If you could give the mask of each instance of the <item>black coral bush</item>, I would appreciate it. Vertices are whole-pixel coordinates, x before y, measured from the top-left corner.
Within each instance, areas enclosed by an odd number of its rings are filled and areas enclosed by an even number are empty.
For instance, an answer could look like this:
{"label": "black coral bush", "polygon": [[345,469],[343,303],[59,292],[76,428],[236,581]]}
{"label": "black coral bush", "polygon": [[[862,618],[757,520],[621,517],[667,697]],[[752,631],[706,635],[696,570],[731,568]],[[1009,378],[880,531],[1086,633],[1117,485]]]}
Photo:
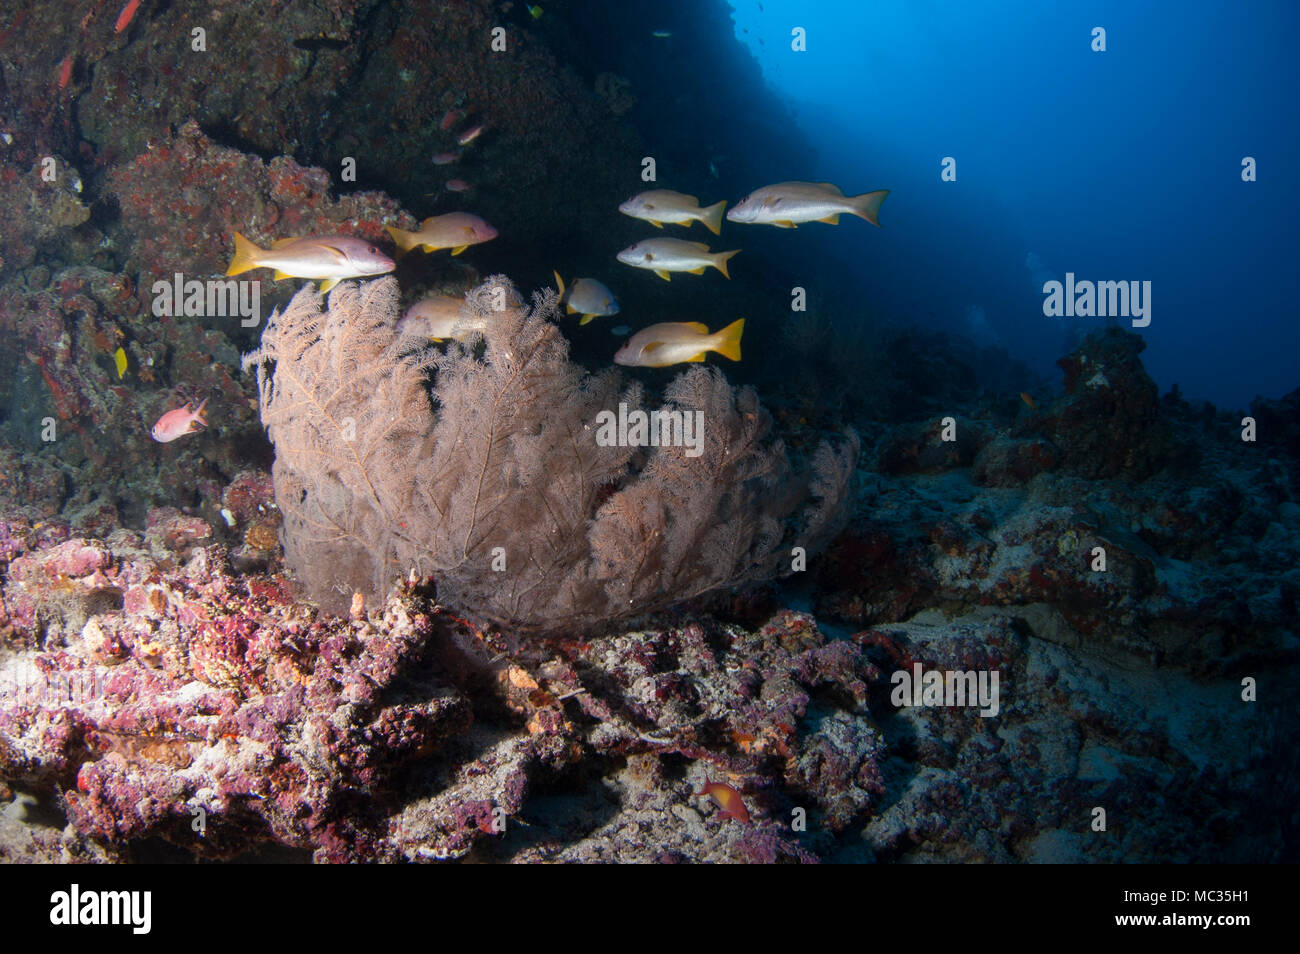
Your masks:
{"label": "black coral bush", "polygon": [[469,294],[462,312],[466,327],[484,329],[474,339],[439,353],[397,336],[398,292],[394,278],[337,285],[322,311],[322,297],[309,285],[269,321],[245,368],[257,368],[262,421],[276,450],[273,475],[286,561],[319,601],[337,609],[357,590],[379,598],[393,581],[411,570],[435,577],[440,601],[481,619],[539,632],[590,627],[743,582],[766,579],[790,568],[792,548],[816,549],[837,527],[848,498],[858,447],[851,433],[838,449],[824,444],[813,457],[811,480],[797,479],[780,442],[769,441],[770,420],[751,389],[732,389],[718,370],[694,366],[668,386],[662,411],[698,412],[703,425],[698,444],[642,447],[599,441],[601,413],[644,410],[642,389],[612,370],[593,375],[569,361],[567,343],[551,320],[557,296],[538,293],[527,306],[504,277],[495,276]]}

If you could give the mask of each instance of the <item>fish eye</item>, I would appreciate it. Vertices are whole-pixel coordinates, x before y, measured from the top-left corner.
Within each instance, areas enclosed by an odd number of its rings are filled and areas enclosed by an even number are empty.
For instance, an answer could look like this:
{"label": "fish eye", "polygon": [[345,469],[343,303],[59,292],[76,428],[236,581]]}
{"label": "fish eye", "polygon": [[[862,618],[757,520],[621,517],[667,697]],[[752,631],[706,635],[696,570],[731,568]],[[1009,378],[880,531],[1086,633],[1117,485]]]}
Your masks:
{"label": "fish eye", "polygon": [[378,250],[376,246],[370,245],[372,246],[368,246],[368,252],[377,254]]}
{"label": "fish eye", "polygon": [[650,210],[656,209],[652,203],[647,202],[644,206],[645,209]]}

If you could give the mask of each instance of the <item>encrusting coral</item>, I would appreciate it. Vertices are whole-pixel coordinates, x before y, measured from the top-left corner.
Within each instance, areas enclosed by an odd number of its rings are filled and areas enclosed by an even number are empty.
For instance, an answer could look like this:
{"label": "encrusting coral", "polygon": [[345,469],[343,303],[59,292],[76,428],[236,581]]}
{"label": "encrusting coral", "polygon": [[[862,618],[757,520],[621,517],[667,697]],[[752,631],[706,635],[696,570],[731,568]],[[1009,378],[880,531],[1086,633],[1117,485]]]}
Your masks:
{"label": "encrusting coral", "polygon": [[662,607],[723,587],[772,577],[790,563],[792,547],[813,551],[836,529],[849,494],[859,444],[851,433],[837,450],[824,443],[813,456],[811,481],[796,479],[781,443],[765,441],[771,422],[751,389],[732,390],[720,372],[694,367],[666,388],[666,408],[704,422],[698,445],[637,447],[596,440],[599,413],[641,409],[644,397],[638,384],[624,386],[614,370],[591,375],[569,360],[567,342],[549,319],[558,304],[554,293],[536,294],[529,308],[506,279],[497,275],[469,293],[461,314],[467,326],[483,328],[482,341],[414,351],[397,333],[398,295],[394,279],[337,286],[323,312],[320,295],[308,287],[268,321],[260,348],[244,358],[245,369],[257,367],[262,420],[276,451],[273,475],[287,563],[323,604],[339,610],[355,590],[380,598],[396,578],[412,572],[435,577],[441,602],[483,619],[535,632],[584,627]]}

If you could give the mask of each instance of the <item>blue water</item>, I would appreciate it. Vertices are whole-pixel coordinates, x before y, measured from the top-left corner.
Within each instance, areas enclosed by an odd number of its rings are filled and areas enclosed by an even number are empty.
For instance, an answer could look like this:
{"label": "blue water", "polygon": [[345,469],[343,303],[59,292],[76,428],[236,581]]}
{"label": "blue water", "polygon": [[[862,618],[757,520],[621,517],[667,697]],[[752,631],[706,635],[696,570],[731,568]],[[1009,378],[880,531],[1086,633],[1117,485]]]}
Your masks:
{"label": "blue water", "polygon": [[[1291,48],[1300,32],[1300,3],[1140,2],[1057,3],[950,0],[732,0],[737,35],[751,47],[769,83],[790,106],[818,153],[788,178],[830,180],[852,193],[889,187],[879,232],[859,221],[801,229],[840,261],[874,315],[968,331],[972,307],[982,308],[991,334],[1038,370],[1050,371],[1070,332],[1104,325],[1102,318],[1048,318],[1042,314],[1044,278],[1151,281],[1152,324],[1138,331],[1149,344],[1143,359],[1162,391],[1177,383],[1186,396],[1240,408],[1255,396],[1277,397],[1300,385],[1300,272],[1295,268],[1295,214],[1300,205],[1297,111],[1300,71]],[[940,181],[942,158],[956,158],[956,182]],[[1242,182],[1242,159],[1257,160],[1257,182]],[[792,51],[791,30],[805,28],[807,51]],[[1106,52],[1093,52],[1093,27],[1105,28]]]}

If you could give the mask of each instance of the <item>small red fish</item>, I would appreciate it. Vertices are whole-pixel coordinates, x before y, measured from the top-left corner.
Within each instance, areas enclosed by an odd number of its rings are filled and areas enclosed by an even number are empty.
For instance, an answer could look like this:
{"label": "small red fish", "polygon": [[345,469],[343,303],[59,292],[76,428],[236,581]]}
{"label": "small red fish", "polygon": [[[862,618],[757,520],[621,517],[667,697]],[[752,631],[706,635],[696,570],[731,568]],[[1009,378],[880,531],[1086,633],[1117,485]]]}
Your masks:
{"label": "small red fish", "polygon": [[444,131],[448,130],[463,118],[465,114],[462,110],[456,109],[450,109],[444,115],[440,123],[440,129]]}
{"label": "small red fish", "polygon": [[116,22],[114,32],[119,34],[126,29],[137,11],[140,4],[140,0],[129,0],[122,10]]}
{"label": "small red fish", "polygon": [[58,83],[58,89],[62,89],[66,88],[71,78],[73,63],[73,57],[70,53],[62,62],[59,74]]}
{"label": "small red fish", "polygon": [[1021,392],[1020,396],[1022,400],[1031,411],[1036,412],[1038,411],[1037,405],[1033,398],[1026,392]]}
{"label": "small red fish", "polygon": [[195,411],[188,402],[183,408],[174,409],[163,414],[151,429],[151,437],[157,442],[170,442],[188,434],[197,432],[208,426],[204,414],[204,408],[207,402],[206,397]]}
{"label": "small red fish", "polygon": [[445,183],[445,188],[449,191],[457,193],[462,193],[468,191],[471,187],[469,183],[462,179],[452,179]]}
{"label": "small red fish", "polygon": [[480,136],[487,128],[485,124],[480,124],[473,127],[459,136],[458,143],[463,146],[472,142]]}
{"label": "small red fish", "polygon": [[453,163],[458,159],[459,155],[457,152],[443,152],[437,154],[432,157],[432,163],[439,166],[446,165]]}
{"label": "small red fish", "polygon": [[724,783],[709,781],[704,784],[702,790],[696,793],[696,797],[707,796],[711,798],[719,808],[718,819],[732,818],[744,824],[750,824],[750,816],[739,792],[731,786]]}

